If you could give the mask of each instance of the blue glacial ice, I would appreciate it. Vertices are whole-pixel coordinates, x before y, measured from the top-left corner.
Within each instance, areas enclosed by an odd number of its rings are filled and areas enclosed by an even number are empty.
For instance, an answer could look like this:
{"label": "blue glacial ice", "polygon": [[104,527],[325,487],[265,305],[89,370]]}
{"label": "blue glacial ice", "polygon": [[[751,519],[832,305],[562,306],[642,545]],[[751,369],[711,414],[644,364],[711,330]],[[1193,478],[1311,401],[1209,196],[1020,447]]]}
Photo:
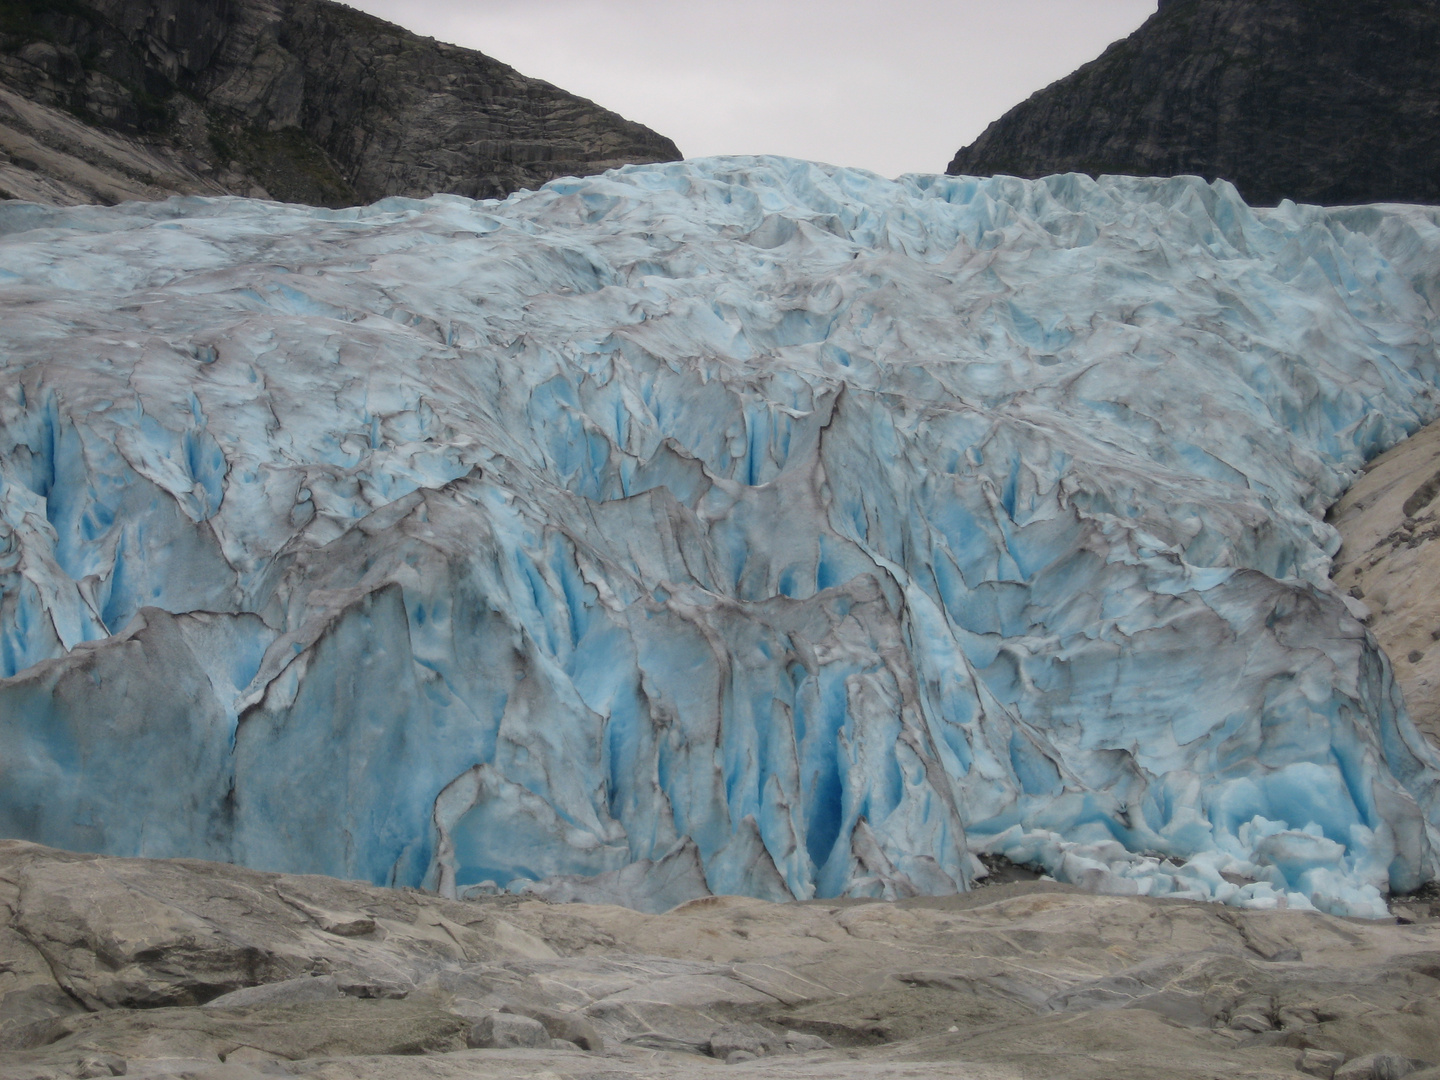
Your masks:
{"label": "blue glacial ice", "polygon": [[1440,873],[1440,759],[1410,723],[1387,661],[1326,573],[1339,540],[1322,516],[1367,460],[1437,415],[1440,214],[1420,207],[1249,209],[1225,183],[1066,176],[1036,181],[866,174],[777,158],[633,167],[488,203],[445,197],[337,211],[228,199],[66,209],[0,204],[0,834],[109,854],[200,857],[437,889],[452,896],[493,887],[660,907],[708,891],[772,897],[898,896],[964,890],[994,852],[1098,890],[1381,915],[1385,890],[1406,891]]}

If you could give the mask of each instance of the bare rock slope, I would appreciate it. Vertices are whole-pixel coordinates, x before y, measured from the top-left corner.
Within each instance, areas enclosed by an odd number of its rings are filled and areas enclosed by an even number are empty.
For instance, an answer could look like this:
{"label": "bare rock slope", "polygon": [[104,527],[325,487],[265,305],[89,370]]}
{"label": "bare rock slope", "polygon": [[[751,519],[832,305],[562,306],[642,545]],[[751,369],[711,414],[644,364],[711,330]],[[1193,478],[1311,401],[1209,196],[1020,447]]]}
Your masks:
{"label": "bare rock slope", "polygon": [[527,1077],[652,1080],[734,1074],[770,1078],[1247,1078],[1440,1076],[1440,907],[1412,902],[1402,923],[1361,922],[1292,911],[1247,912],[1191,902],[1091,896],[1050,882],[1013,883],[958,896],[899,902],[774,904],[735,897],[692,901],[663,915],[501,896],[466,903],[324,878],[268,874],[209,862],[108,859],[6,841],[0,849],[0,1076],[6,1080],[117,1075],[241,1080],[285,1074],[320,1078]]}
{"label": "bare rock slope", "polygon": [[651,130],[471,50],[445,45],[328,0],[3,0],[0,4],[0,196],[59,204],[151,199],[179,193],[232,194],[340,206],[396,195],[424,197],[441,191],[479,198],[500,196],[568,174],[588,175],[627,163],[673,160],[681,156],[673,143]]}
{"label": "bare rock slope", "polygon": [[1193,174],[1230,180],[1253,205],[1273,205],[1282,199],[1330,205],[1379,201],[1440,203],[1440,85],[1434,77],[1440,58],[1440,4],[1386,0],[1162,0],[1158,12],[1131,36],[1111,46],[1102,56],[1013,108],[956,156],[947,169],[952,174],[1041,176],[1068,171],[1164,176]]}
{"label": "bare rock slope", "polygon": [[1333,579],[1369,608],[1369,627],[1391,660],[1412,719],[1429,738],[1440,746],[1440,541],[1440,424],[1432,424],[1370,463],[1364,474],[1330,512],[1330,521],[1340,532],[1344,543],[1334,563]]}

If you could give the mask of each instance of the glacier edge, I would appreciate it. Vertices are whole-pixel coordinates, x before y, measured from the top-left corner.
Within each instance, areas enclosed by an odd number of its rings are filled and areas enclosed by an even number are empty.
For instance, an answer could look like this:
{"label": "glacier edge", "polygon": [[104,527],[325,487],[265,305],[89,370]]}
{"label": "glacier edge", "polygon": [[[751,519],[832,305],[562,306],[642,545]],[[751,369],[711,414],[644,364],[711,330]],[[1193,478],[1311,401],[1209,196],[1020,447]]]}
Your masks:
{"label": "glacier edge", "polygon": [[337,212],[228,199],[56,210],[0,205],[0,834],[109,854],[186,855],[460,892],[487,884],[583,897],[586,883],[642,906],[701,889],[797,898],[964,890],[990,851],[1097,889],[1381,916],[1384,896],[1438,876],[1440,759],[1409,722],[1386,660],[1326,574],[1337,540],[1319,516],[1366,460],[1436,416],[1437,211],[1416,207],[1250,209],[1223,182],[877,176],[779,159],[715,159],[626,169],[481,204],[447,196]]}

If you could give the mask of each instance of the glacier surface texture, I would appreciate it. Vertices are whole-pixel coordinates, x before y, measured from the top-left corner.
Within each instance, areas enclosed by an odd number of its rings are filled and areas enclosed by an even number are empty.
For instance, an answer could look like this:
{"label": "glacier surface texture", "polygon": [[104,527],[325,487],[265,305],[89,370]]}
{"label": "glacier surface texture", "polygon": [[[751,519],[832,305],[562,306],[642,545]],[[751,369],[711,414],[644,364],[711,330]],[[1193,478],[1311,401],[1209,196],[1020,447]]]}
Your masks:
{"label": "glacier surface texture", "polygon": [[1436,415],[1440,240],[1436,211],[1413,207],[1249,209],[1226,184],[1195,180],[880,177],[787,160],[744,158],[637,167],[485,203],[444,196],[339,212],[224,198],[61,210],[9,203],[0,216],[0,834],[111,854],[201,857],[460,893],[496,887],[660,907],[707,891],[774,898],[937,894],[966,888],[986,851],[1095,889],[1380,916],[1384,894],[1437,877],[1440,760],[1411,724],[1385,658],[1326,573],[1338,540],[1322,516],[1366,461]]}

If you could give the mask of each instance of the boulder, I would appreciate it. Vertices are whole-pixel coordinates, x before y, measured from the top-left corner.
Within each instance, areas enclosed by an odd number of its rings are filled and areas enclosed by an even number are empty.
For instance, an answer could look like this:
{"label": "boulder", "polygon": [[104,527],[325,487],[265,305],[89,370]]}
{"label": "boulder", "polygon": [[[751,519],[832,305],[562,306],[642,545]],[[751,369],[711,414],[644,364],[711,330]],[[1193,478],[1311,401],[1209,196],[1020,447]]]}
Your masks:
{"label": "boulder", "polygon": [[549,1045],[549,1037],[545,1027],[539,1022],[526,1016],[504,1013],[492,1013],[483,1017],[469,1029],[466,1039],[467,1046],[474,1048],[487,1048],[502,1049],[523,1047],[528,1048],[544,1047]]}
{"label": "boulder", "polygon": [[204,1004],[206,1009],[237,1009],[263,1005],[279,1005],[338,999],[342,995],[334,976],[309,976],[244,988],[222,995]]}
{"label": "boulder", "polygon": [[1428,1064],[1394,1053],[1372,1053],[1349,1061],[1337,1068],[1333,1074],[1334,1080],[1402,1080]]}
{"label": "boulder", "polygon": [[779,1036],[759,1024],[729,1024],[713,1033],[709,1042],[710,1055],[728,1061],[731,1055],[741,1051],[758,1057],[785,1050],[789,1036]]}
{"label": "boulder", "polygon": [[530,1018],[541,1025],[550,1038],[567,1041],[590,1053],[604,1053],[605,1041],[601,1033],[592,1022],[582,1015],[543,1008],[513,1006],[506,1006],[504,1011]]}

